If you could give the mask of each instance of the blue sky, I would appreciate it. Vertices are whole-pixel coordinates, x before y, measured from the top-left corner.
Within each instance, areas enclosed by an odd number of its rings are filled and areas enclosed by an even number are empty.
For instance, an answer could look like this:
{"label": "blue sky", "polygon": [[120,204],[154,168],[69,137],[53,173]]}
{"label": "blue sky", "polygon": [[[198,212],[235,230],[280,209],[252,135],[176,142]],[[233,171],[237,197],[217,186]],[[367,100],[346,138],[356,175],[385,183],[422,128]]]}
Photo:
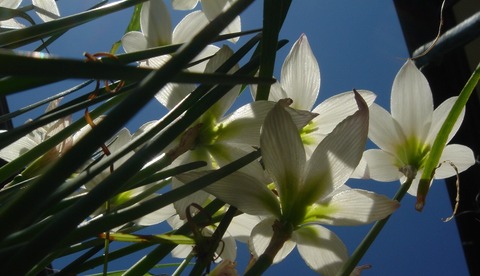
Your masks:
{"label": "blue sky", "polygon": [[[275,75],[279,77],[279,69],[292,44],[301,34],[305,33],[320,65],[321,75],[320,101],[338,93],[353,89],[367,89],[377,93],[377,103],[388,109],[391,85],[396,74],[408,56],[403,37],[392,2],[379,0],[373,1],[321,1],[306,0],[293,2],[279,38],[291,40],[289,44],[279,51]],[[401,208],[395,213],[360,264],[373,264],[373,269],[365,271],[364,275],[468,275],[468,273],[454,220],[445,224],[441,219],[450,216],[452,211],[443,181],[436,181],[432,187],[425,209],[421,214],[414,210],[414,198],[408,195],[403,199]],[[87,24],[81,28],[69,32],[49,48],[52,54],[82,59],[82,52],[91,52],[108,51],[112,43],[120,38],[130,17],[129,12],[125,11]],[[11,111],[12,110],[77,84],[76,80],[64,84],[45,87],[34,93],[22,93],[8,98]],[[289,275],[295,273],[306,275],[314,275],[295,251],[282,263],[273,266],[265,275]],[[360,227],[338,227],[333,229],[352,252],[368,230],[370,226]],[[145,121],[160,118],[166,110],[159,103],[152,101],[143,112],[127,126],[133,131]],[[392,196],[399,187],[399,183],[382,183],[370,181],[350,181],[349,185]],[[261,27],[262,17],[262,1],[257,1],[242,17],[242,28],[246,30]],[[70,14],[89,7],[97,2],[90,0],[84,1],[59,1],[59,7],[62,14]],[[249,256],[245,246],[241,245],[238,253],[239,273],[244,268]],[[186,13],[174,11],[172,18],[174,26]],[[111,267],[121,269],[137,260],[130,259]],[[237,106],[243,105],[249,98],[248,93],[244,93]],[[14,122],[18,125],[34,115],[20,117]],[[242,39],[237,43],[241,44],[246,39]]]}

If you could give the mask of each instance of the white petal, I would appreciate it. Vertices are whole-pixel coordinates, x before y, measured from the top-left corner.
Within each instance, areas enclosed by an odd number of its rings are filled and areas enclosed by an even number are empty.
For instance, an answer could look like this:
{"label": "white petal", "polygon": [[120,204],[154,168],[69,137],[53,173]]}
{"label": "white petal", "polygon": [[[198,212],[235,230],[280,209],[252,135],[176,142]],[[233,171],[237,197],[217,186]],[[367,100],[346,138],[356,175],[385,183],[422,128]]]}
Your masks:
{"label": "white petal", "polygon": [[[445,120],[458,97],[451,97],[443,102],[442,104],[435,109],[433,115],[431,128],[428,136],[425,143],[432,145]],[[448,143],[458,130],[463,120],[465,113],[465,109],[464,107],[461,113],[454,125],[449,135],[447,142]]]}
{"label": "white petal", "polygon": [[325,276],[335,275],[342,265],[348,258],[348,253],[346,248],[342,241],[331,231],[319,225],[308,225],[294,231],[292,239],[294,239],[297,243],[298,251],[309,267]]}
{"label": "white petal", "polygon": [[225,117],[219,124],[219,136],[217,141],[220,142],[239,143],[254,146],[259,146],[260,140],[260,130],[267,114],[273,107],[275,103],[267,101],[257,101],[245,105],[237,109],[232,113]]}
{"label": "white petal", "polygon": [[[237,98],[240,93],[241,86],[235,86],[227,92],[221,99],[210,108],[208,116],[212,116],[215,118],[219,118],[226,113],[226,112]],[[233,52],[228,46],[224,45],[207,63],[205,70],[205,72],[210,73],[214,72],[230,58],[233,54]],[[236,65],[229,72],[229,73],[237,71],[240,66]]]}
{"label": "white petal", "polygon": [[399,168],[396,164],[396,158],[392,155],[384,151],[376,149],[372,149],[364,152],[363,157],[367,164],[367,171],[365,172],[365,176],[374,180],[379,181],[386,182],[398,180],[402,175],[399,170]]}
{"label": "white petal", "polygon": [[3,159],[8,162],[12,161],[36,146],[41,142],[39,141],[34,137],[30,135],[26,135],[17,140],[13,143],[8,146],[1,149],[0,152],[0,158]]}
{"label": "white petal", "polygon": [[148,42],[143,33],[136,31],[132,31],[127,33],[123,36],[121,40],[123,48],[126,53],[128,53],[145,50],[147,47]]}
{"label": "white petal", "polygon": [[145,36],[148,43],[147,48],[154,47],[172,44],[172,31],[170,15],[166,6],[163,0],[157,0],[155,1],[150,1],[144,2],[142,8],[140,18],[140,23],[142,32]]}
{"label": "white petal", "polygon": [[384,150],[392,154],[396,154],[396,146],[403,143],[406,139],[401,129],[398,124],[387,111],[375,103],[370,106],[369,132],[368,137],[379,147]]}
{"label": "white petal", "polygon": [[365,147],[368,131],[368,108],[365,102],[359,96],[359,110],[340,123],[319,145],[312,155],[305,170],[304,186],[302,189],[302,198],[307,204],[315,202],[318,198],[327,194],[344,184],[356,168],[362,156]]}
{"label": "white petal", "polygon": [[463,172],[470,167],[475,164],[475,159],[472,150],[468,147],[461,145],[456,144],[452,144],[446,146],[444,150],[440,159],[441,165],[440,167],[436,169],[434,177],[437,179],[441,179],[450,177],[456,175],[455,169],[451,165],[455,166],[459,173]]}
{"label": "white petal", "polygon": [[174,44],[187,42],[192,39],[194,35],[195,35],[205,27],[209,22],[207,18],[203,12],[199,11],[195,11],[188,14],[178,23],[173,32],[173,42]]}
{"label": "white petal", "polygon": [[189,10],[194,9],[198,2],[198,0],[171,0],[172,7],[176,10]]}
{"label": "white petal", "polygon": [[[359,109],[354,98],[354,93],[351,91],[347,92],[341,93],[327,99],[318,105],[313,111],[315,113],[321,114],[312,120],[312,121],[318,128],[317,132],[325,136],[329,133],[342,121],[347,117],[351,115]],[[358,91],[369,107],[373,102],[377,96],[373,92],[365,90],[358,90]]]}
{"label": "white petal", "polygon": [[15,19],[11,18],[13,19],[11,19],[0,21],[0,28],[11,29],[19,29],[27,27],[23,24],[19,22]]}
{"label": "white petal", "polygon": [[[246,174],[239,172],[235,172],[210,185],[206,188],[204,190],[225,202],[236,207],[244,213],[255,215],[269,215],[280,216],[280,211],[278,201],[273,192],[268,189],[266,185],[260,182],[254,178]],[[206,174],[208,172],[190,172],[176,176],[181,180],[186,183]]]}
{"label": "white petal", "polygon": [[[264,253],[270,242],[273,232],[272,227],[275,221],[274,217],[264,220],[258,224],[253,228],[249,242],[249,247],[251,251],[255,258],[257,258]],[[273,261],[274,264],[280,262],[288,256],[295,246],[295,242],[289,240],[284,243],[283,246],[276,255]]]}
{"label": "white petal", "polygon": [[[270,173],[277,187],[282,204],[288,204],[293,203],[297,196],[299,186],[306,161],[305,152],[296,126],[280,101],[274,107],[267,116],[261,132],[260,142],[263,160],[266,170]],[[288,208],[286,205],[282,207]]]}
{"label": "white petal", "polygon": [[23,0],[0,0],[0,7],[10,8],[11,9],[15,9],[19,6],[22,1]]}
{"label": "white petal", "polygon": [[[203,206],[207,200],[209,196],[205,191],[200,190],[178,200],[173,203],[178,215],[182,220],[187,218],[187,213],[189,210],[192,215],[198,212],[197,208],[190,206],[194,203],[199,204],[197,205]],[[186,181],[182,178],[178,177],[172,180],[172,188],[177,188],[189,182],[190,180]]]}
{"label": "white petal", "polygon": [[56,3],[55,0],[32,0],[32,3],[37,14],[44,22],[47,22],[56,19],[60,17],[60,14]]}
{"label": "white petal", "polygon": [[176,211],[172,204],[170,204],[166,206],[155,211],[136,220],[135,221],[136,225],[147,226],[154,225],[162,222],[176,214]]}
{"label": "white petal", "polygon": [[320,70],[316,59],[311,49],[306,36],[302,34],[298,40],[297,40],[286,58],[281,70],[281,83],[282,87],[293,101],[292,107],[298,109],[307,110],[311,110],[318,96],[320,85]]}
{"label": "white petal", "polygon": [[227,230],[235,239],[243,243],[247,243],[252,231],[253,227],[263,220],[260,218],[262,217],[246,214],[245,213],[234,217]]}
{"label": "white petal", "polygon": [[[201,1],[202,5],[202,9],[209,21],[211,21],[217,17],[221,13],[226,10],[230,8],[230,1],[222,0],[206,0]],[[241,21],[238,15],[220,34],[227,34],[241,31]],[[233,39],[230,39],[230,41],[234,42],[238,41],[238,37]]]}
{"label": "white petal", "polygon": [[432,121],[433,107],[433,100],[431,91],[428,83],[425,77],[417,68],[411,60],[408,60],[402,67],[398,73],[394,81],[391,94],[391,112],[392,116],[401,126],[405,134],[408,138],[412,137],[416,137],[422,141],[426,138],[427,132]]}
{"label": "white petal", "polygon": [[317,221],[322,224],[339,225],[357,225],[370,223],[384,218],[392,213],[399,207],[399,203],[384,196],[369,191],[354,189],[349,189],[336,194],[326,201],[318,202],[324,208],[331,209],[331,212],[327,211]]}

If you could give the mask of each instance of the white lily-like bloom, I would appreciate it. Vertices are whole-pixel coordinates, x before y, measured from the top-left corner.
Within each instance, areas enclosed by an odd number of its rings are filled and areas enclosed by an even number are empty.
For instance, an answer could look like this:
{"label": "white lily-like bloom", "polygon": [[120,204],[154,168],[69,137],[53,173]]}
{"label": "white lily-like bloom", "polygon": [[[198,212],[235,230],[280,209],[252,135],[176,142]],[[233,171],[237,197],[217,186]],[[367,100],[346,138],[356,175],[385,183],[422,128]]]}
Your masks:
{"label": "white lily-like bloom", "polygon": [[[312,154],[314,150],[324,137],[334,129],[336,125],[348,116],[354,113],[357,109],[353,91],[341,93],[331,97],[322,102],[314,108],[314,105],[318,98],[321,81],[320,71],[318,63],[311,49],[306,35],[302,34],[298,40],[294,43],[282,66],[280,80],[273,84],[270,89],[269,100],[276,102],[281,99],[288,98],[293,99],[292,108],[310,111],[319,115],[309,122],[301,131],[301,136],[308,157]],[[367,105],[371,105],[377,96],[373,92],[364,90],[358,90],[362,97],[367,103]],[[253,97],[256,95],[256,86],[251,86]]]}
{"label": "white lily-like bloom", "polygon": [[[42,21],[47,22],[55,19],[61,17],[55,0],[31,0],[35,11]],[[0,28],[11,29],[18,29],[23,28],[26,26],[19,22],[14,18],[11,18],[6,20],[0,21]],[[0,7],[11,9],[17,9],[20,5],[23,0],[0,0]]]}
{"label": "white lily-like bloom", "polygon": [[[56,134],[72,123],[71,122],[71,116],[69,115],[65,117],[38,128],[4,148],[0,149],[0,158],[4,159],[5,161],[10,162],[27,152]],[[41,162],[45,165],[58,158],[75,143],[73,137],[69,137],[53,148],[43,156],[41,160],[36,160]],[[47,107],[45,112],[49,112],[58,106],[61,100],[60,98],[51,102]],[[29,171],[35,175],[42,166],[36,166],[36,169]]]}
{"label": "white lily-like bloom", "polygon": [[[192,148],[176,159],[173,164],[177,165],[195,161],[206,161],[209,169],[217,168],[227,164],[253,151],[253,146],[259,146],[260,129],[266,116],[273,106],[274,102],[260,101],[247,104],[243,106],[226,116],[224,115],[234,102],[240,91],[240,87],[236,86],[232,89],[198,119],[192,126],[196,134],[195,143]],[[163,90],[157,94],[157,99],[168,108],[173,107],[187,95],[182,92],[188,93],[184,90],[177,90],[175,94],[170,90]],[[225,45],[207,63],[205,72],[213,72],[234,53]],[[184,209],[193,202],[203,202],[208,195],[201,191],[174,203],[182,219],[184,219]],[[304,112],[288,109],[295,117],[296,125],[303,126],[316,115],[309,112]],[[253,164],[245,170],[262,171],[260,164]],[[181,139],[179,138],[171,144],[172,148],[178,145]],[[173,183],[175,187],[182,184],[174,179]]]}
{"label": "white lily-like bloom", "polygon": [[[196,21],[188,15],[172,30],[170,14],[163,0],[157,0],[153,1],[143,2],[140,17],[140,22],[141,32],[133,31],[126,33],[121,39],[124,50],[128,53],[145,50],[149,48],[169,45],[174,44],[183,43],[191,39],[193,35],[200,31],[207,23],[201,23]],[[162,90],[160,94],[165,94],[180,95],[184,96],[194,90],[195,85],[189,84],[168,83]],[[140,62],[141,67],[161,68],[171,57],[171,55],[163,55]],[[203,59],[213,55],[220,49],[216,46],[212,45],[208,45],[196,58],[195,60]],[[186,69],[193,72],[204,72],[207,62],[202,62],[191,67]],[[168,109],[174,106],[167,105]]]}
{"label": "white lily-like bloom", "polygon": [[[191,10],[195,8],[200,1],[202,6],[202,11],[196,11],[191,14],[191,20],[198,24],[205,25],[227,9],[233,4],[234,0],[171,0],[172,6],[174,9],[181,10]],[[241,20],[238,15],[226,28],[221,34],[225,34],[239,32],[241,31]],[[238,37],[230,40],[230,41],[234,42],[238,41]]]}
{"label": "white lily-like bloom", "polygon": [[[370,121],[369,138],[381,149],[371,149],[364,152],[363,161],[355,173],[357,177],[369,178],[380,181],[406,180],[406,173],[413,177],[422,175],[425,160],[438,133],[457,97],[452,97],[446,100],[434,110],[432,93],[426,78],[417,68],[412,61],[408,60],[402,67],[394,80],[391,95],[391,114],[381,107],[375,104],[370,107]],[[448,161],[455,165],[459,172],[466,170],[475,163],[474,155],[471,149],[462,145],[452,144],[446,146],[441,157],[440,162]],[[457,172],[448,164],[435,169],[435,178],[440,179],[454,176]],[[463,120],[464,114],[463,110],[450,133],[448,141],[455,135]],[[411,195],[416,195],[419,181],[419,176],[413,182],[408,191]]]}
{"label": "white lily-like bloom", "polygon": [[[266,117],[261,134],[261,150],[266,171],[271,175],[275,187],[273,191],[253,175],[240,172],[236,172],[208,186],[205,190],[227,203],[248,214],[259,216],[264,219],[255,226],[250,236],[249,247],[256,258],[265,251],[273,235],[272,226],[277,223],[289,226],[291,230],[290,237],[275,256],[274,263],[281,262],[296,246],[309,267],[325,275],[334,275],[349,255],[343,243],[334,233],[320,225],[355,225],[369,223],[391,214],[398,206],[398,202],[365,190],[349,189],[343,185],[354,170],[361,158],[368,132],[368,107],[358,95],[359,110],[344,120],[329,134],[325,137],[308,160],[296,125],[284,107],[284,101],[279,102]],[[199,172],[191,172],[178,176],[182,181],[188,182],[203,174]]]}

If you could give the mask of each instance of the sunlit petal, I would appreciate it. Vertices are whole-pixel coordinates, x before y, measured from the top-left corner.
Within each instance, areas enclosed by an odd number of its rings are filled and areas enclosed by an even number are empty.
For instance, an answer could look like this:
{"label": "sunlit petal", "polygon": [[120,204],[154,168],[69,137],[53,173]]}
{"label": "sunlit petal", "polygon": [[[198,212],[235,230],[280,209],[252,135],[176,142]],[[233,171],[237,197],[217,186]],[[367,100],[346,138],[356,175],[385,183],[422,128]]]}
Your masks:
{"label": "sunlit petal", "polygon": [[[325,136],[329,133],[342,121],[347,117],[351,115],[359,109],[354,98],[354,93],[351,91],[347,92],[341,93],[327,99],[314,108],[313,112],[321,115],[313,119],[312,123],[319,129],[314,132]],[[358,90],[358,91],[369,107],[375,101],[376,96],[373,92],[365,90]]]}
{"label": "sunlit petal", "polygon": [[[272,227],[276,219],[273,218],[263,220],[253,228],[249,242],[249,247],[251,251],[255,258],[257,258],[264,253],[269,244],[273,234]],[[273,261],[274,264],[282,261],[294,248],[296,243],[291,240],[287,240],[279,251],[276,255]]]}
{"label": "sunlit petal", "polygon": [[[318,222],[323,224],[340,225],[357,225],[370,223],[374,221],[382,219],[392,213],[399,207],[399,203],[388,198],[388,197],[368,191],[355,189],[347,189],[326,200],[322,200],[319,204],[323,208],[330,210],[319,214]],[[312,215],[316,212],[312,209]]]}
{"label": "sunlit petal", "polygon": [[396,157],[384,151],[375,149],[366,150],[363,157],[367,163],[367,170],[364,177],[379,181],[383,181],[385,182],[398,180],[401,175],[399,168],[396,164],[397,162]]}
{"label": "sunlit petal", "polygon": [[262,130],[260,142],[264,164],[266,169],[271,175],[277,187],[282,203],[292,203],[298,192],[298,187],[304,168],[306,162],[305,151],[296,126],[287,112],[279,101],[266,117]]}
{"label": "sunlit petal", "polygon": [[368,108],[365,102],[359,98],[358,104],[360,109],[352,115],[348,117],[343,121],[324,139],[313,153],[307,164],[305,171],[304,186],[302,190],[302,199],[309,203],[316,201],[319,197],[324,196],[345,183],[357,166],[361,158],[365,147],[368,131]]}
{"label": "sunlit petal", "polygon": [[141,51],[147,49],[148,44],[147,40],[143,34],[143,33],[136,31],[132,31],[127,33],[121,38],[123,48],[126,53]]}
{"label": "sunlit petal", "polygon": [[455,144],[451,144],[446,146],[440,158],[441,166],[436,169],[434,177],[440,179],[451,177],[456,175],[455,169],[457,169],[459,173],[464,171],[470,167],[475,164],[475,160],[473,152],[470,148],[462,145]]}
{"label": "sunlit petal", "polygon": [[322,274],[327,276],[336,274],[342,265],[348,258],[348,253],[346,248],[342,241],[331,231],[319,225],[308,225],[294,231],[292,239],[296,241],[299,253],[310,268]]}
{"label": "sunlit petal", "polygon": [[142,32],[145,36],[148,43],[147,44],[148,48],[153,47],[167,45],[172,43],[172,31],[170,15],[168,9],[165,4],[163,0],[157,0],[155,1],[148,1],[143,3],[142,6],[140,18],[140,23]]}
{"label": "sunlit petal", "polygon": [[390,153],[395,154],[396,150],[396,146],[406,140],[406,138],[403,133],[398,124],[387,111],[375,103],[370,106],[369,137],[375,144],[383,150]]}
{"label": "sunlit petal", "polygon": [[178,23],[173,32],[173,44],[188,42],[187,41],[191,40],[193,36],[203,29],[209,22],[205,14],[201,11],[195,11],[188,14]]}
{"label": "sunlit petal", "polygon": [[275,103],[267,101],[255,101],[239,108],[225,117],[219,124],[220,132],[218,140],[219,142],[226,141],[233,143],[242,143],[254,146],[255,145],[259,145],[260,141],[259,137],[260,130],[265,118],[270,110],[272,109]]}
{"label": "sunlit petal", "polygon": [[392,88],[391,97],[391,110],[392,116],[401,126],[406,136],[409,137],[415,136],[422,140],[426,138],[432,118],[433,110],[433,100],[431,91],[428,82],[423,74],[417,68],[411,60],[408,60],[402,67],[395,78]]}
{"label": "sunlit petal", "polygon": [[[431,128],[428,136],[425,142],[433,146],[433,143],[448,115],[458,97],[451,97],[443,102],[442,104],[435,109],[433,115]],[[458,130],[463,120],[465,113],[465,107],[461,113],[454,125],[449,135],[447,142],[448,143]]]}
{"label": "sunlit petal", "polygon": [[177,10],[189,10],[194,9],[198,2],[198,0],[171,0],[172,7]]}
{"label": "sunlit petal", "polygon": [[55,0],[32,0],[32,3],[37,14],[44,22],[47,22],[56,19],[60,17],[60,13],[59,11]]}
{"label": "sunlit petal", "polygon": [[[225,202],[236,207],[243,212],[253,215],[269,215],[280,216],[280,211],[278,201],[274,194],[268,189],[266,185],[260,182],[256,179],[246,174],[239,172],[235,172],[215,182],[204,189],[204,190]],[[176,176],[183,182],[189,182],[194,180],[201,176],[205,175],[208,172],[191,172]]]}
{"label": "sunlit petal", "polygon": [[295,43],[287,57],[282,67],[281,76],[281,85],[288,95],[293,101],[292,107],[298,109],[307,110],[311,110],[318,96],[320,85],[320,70],[316,59],[311,49],[306,36],[303,34]]}

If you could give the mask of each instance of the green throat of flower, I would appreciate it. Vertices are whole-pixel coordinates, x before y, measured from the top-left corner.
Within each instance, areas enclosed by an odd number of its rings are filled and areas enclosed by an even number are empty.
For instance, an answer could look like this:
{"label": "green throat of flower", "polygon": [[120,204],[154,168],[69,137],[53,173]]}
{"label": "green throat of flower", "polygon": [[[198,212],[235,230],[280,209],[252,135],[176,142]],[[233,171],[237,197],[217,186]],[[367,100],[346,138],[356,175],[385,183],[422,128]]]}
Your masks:
{"label": "green throat of flower", "polygon": [[422,169],[425,161],[430,151],[430,145],[418,140],[416,137],[412,137],[408,139],[402,144],[397,146],[396,154],[397,160],[397,167],[401,170],[408,167],[410,168],[414,168],[417,170]]}
{"label": "green throat of flower", "polygon": [[300,130],[300,136],[303,144],[306,145],[311,145],[316,143],[316,140],[310,134],[318,129],[318,126],[312,121],[310,121],[307,125]]}

